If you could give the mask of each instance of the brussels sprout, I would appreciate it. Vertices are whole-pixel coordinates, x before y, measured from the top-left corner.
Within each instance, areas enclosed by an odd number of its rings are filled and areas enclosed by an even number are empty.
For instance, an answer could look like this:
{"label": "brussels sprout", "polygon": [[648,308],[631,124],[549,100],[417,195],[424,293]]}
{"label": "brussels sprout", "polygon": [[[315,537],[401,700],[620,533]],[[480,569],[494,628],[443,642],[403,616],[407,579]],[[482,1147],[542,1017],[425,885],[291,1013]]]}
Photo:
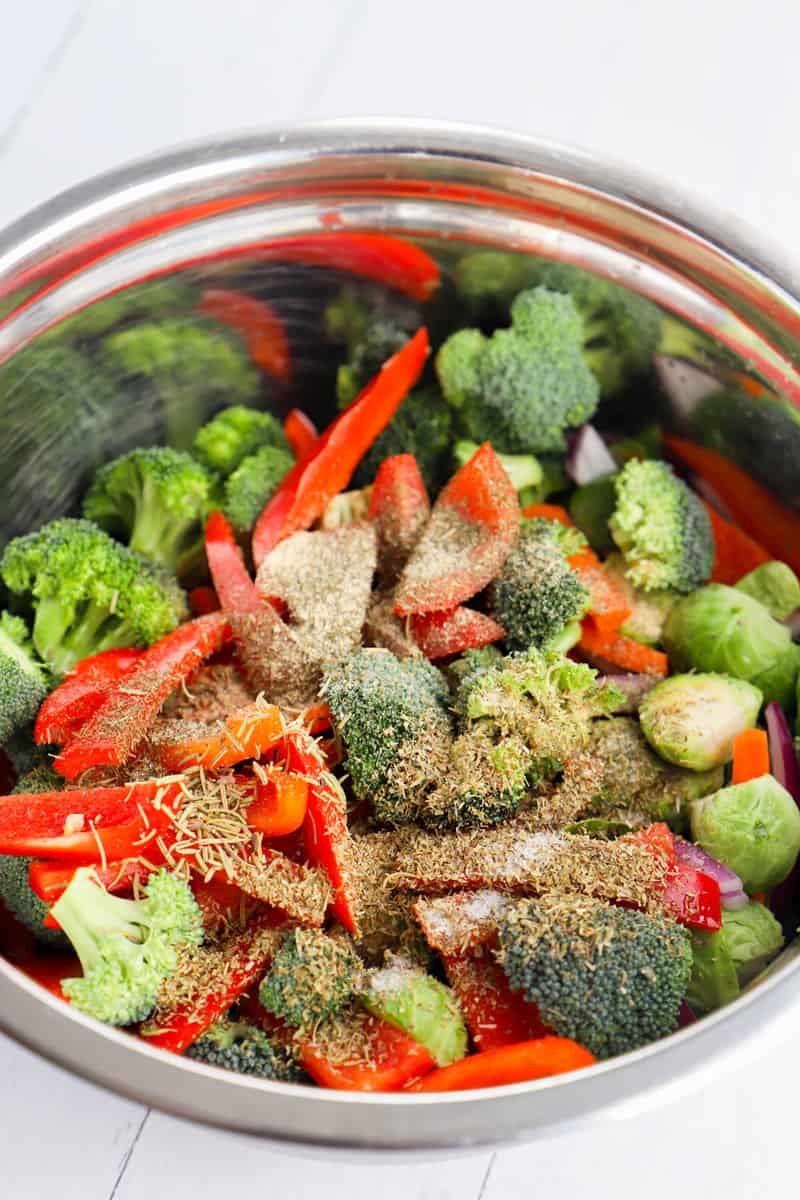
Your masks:
{"label": "brussels sprout", "polygon": [[781,925],[767,907],[755,901],[751,901],[745,906],[736,910],[724,910],[722,916],[723,928],[717,936],[722,939],[736,969],[740,984],[744,985],[757,975],[770,959],[776,955],[783,946],[784,940]]}
{"label": "brussels sprout", "polygon": [[657,645],[661,640],[663,628],[667,617],[672,608],[680,598],[680,594],[670,589],[645,592],[632,586],[625,573],[625,562],[621,554],[616,553],[607,557],[604,563],[605,571],[609,573],[623,592],[631,612],[619,629],[622,634],[647,645]]}
{"label": "brussels sprout", "polygon": [[738,589],[715,583],[707,585],[680,600],[670,612],[664,627],[663,642],[673,668],[680,671],[692,669],[723,673],[752,683],[761,690],[765,702],[774,700],[786,708],[793,708],[795,683],[800,665],[800,648],[794,645],[788,628],[774,619],[762,604]]}
{"label": "brussels sprout", "polygon": [[724,788],[708,797],[692,802],[690,812],[692,836],[696,843],[739,875],[748,893],[766,891],[778,885],[790,874],[800,851],[800,813],[791,794],[769,774]]}
{"label": "brussels sprout", "polygon": [[651,747],[668,762],[697,771],[703,771],[730,761],[733,739],[742,731],[755,725],[762,702],[761,692],[754,686],[741,680],[714,674],[687,674],[673,676],[656,685],[641,701],[639,716],[642,730]]}
{"label": "brussels sprout", "polygon": [[691,979],[685,997],[694,1014],[703,1015],[730,1002],[738,996],[740,989],[736,968],[722,932],[708,933],[699,930],[692,932],[691,938],[693,959]]}
{"label": "brussels sprout", "polygon": [[800,582],[792,569],[784,562],[774,561],[762,564],[739,580],[735,587],[763,604],[776,620],[783,621],[796,609],[800,607]]}

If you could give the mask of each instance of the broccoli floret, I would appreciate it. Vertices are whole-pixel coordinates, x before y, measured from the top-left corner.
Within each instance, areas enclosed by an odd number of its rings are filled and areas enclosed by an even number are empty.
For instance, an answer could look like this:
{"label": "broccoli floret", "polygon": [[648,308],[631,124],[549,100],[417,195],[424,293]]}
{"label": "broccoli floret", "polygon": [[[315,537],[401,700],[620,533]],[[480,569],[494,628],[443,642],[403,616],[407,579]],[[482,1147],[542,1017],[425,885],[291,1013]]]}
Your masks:
{"label": "broccoli floret", "polygon": [[573,662],[556,654],[532,648],[523,653],[509,655],[496,666],[475,673],[464,680],[457,696],[457,709],[467,721],[488,723],[498,741],[512,738],[515,746],[525,746],[527,754],[527,775],[531,782],[554,777],[561,769],[566,758],[589,743],[593,718],[609,715],[625,701],[616,688],[598,683],[596,672],[586,665]]}
{"label": "broccoli floret", "polygon": [[227,477],[247,458],[268,445],[290,456],[290,449],[280,422],[270,413],[240,405],[233,405],[222,410],[197,432],[194,441],[194,454],[209,469]]}
{"label": "broccoli floret", "polygon": [[723,785],[723,769],[719,767],[704,771],[689,770],[666,763],[651,750],[636,720],[629,717],[616,717],[610,720],[596,722],[592,731],[589,753],[602,770],[600,789],[585,815],[624,820],[637,825],[645,822],[666,821],[677,831],[685,831],[688,826],[688,807],[690,802],[710,794]]}
{"label": "broccoli floret", "polygon": [[583,617],[590,606],[589,592],[567,562],[558,538],[557,523],[544,520],[522,521],[518,538],[500,574],[490,588],[490,603],[493,613],[506,631],[506,643],[511,650],[524,650],[531,646],[546,648],[567,626]]}
{"label": "broccoli floret", "polygon": [[597,408],[599,393],[597,381],[584,360],[582,319],[570,297],[540,287],[518,294],[511,307],[511,328],[498,330],[488,339],[478,330],[462,329],[448,338],[437,355],[436,366],[444,396],[453,409],[455,421],[462,435],[479,443],[490,439],[499,451],[515,454],[558,452],[567,448],[563,431],[589,420]]}
{"label": "broccoli floret", "polygon": [[100,467],[84,500],[83,515],[115,536],[127,542],[131,549],[170,571],[180,574],[195,561],[202,546],[204,518],[214,504],[215,478],[188,453],[167,447],[134,450]]}
{"label": "broccoli floret", "polygon": [[643,461],[631,459],[615,478],[616,505],[609,522],[609,529],[626,562],[626,575],[633,585],[647,591],[671,588],[687,594],[709,579],[713,565],[714,543],[709,517],[700,500],[682,480],[678,479],[666,463],[651,460]]}
{"label": "broccoli floret", "polygon": [[378,469],[385,458],[404,453],[413,453],[428,491],[435,493],[449,476],[452,417],[450,411],[436,387],[421,387],[407,396],[388,425],[377,438],[361,461],[353,477],[354,487],[363,487],[373,482]]}
{"label": "broccoli floret", "polygon": [[149,877],[142,900],[128,899],[109,894],[98,882],[91,868],[80,868],[51,911],[79,956],[84,976],[62,981],[63,992],[74,1005],[91,1016],[112,1025],[128,1025],[145,1019],[154,1007],[162,982],[175,974],[181,947],[201,944],[203,936],[203,917],[187,882],[164,869]]}
{"label": "broccoli floret", "polygon": [[89,521],[64,517],[9,543],[0,562],[0,574],[11,591],[31,598],[35,612],[32,639],[37,652],[55,674],[67,673],[80,659],[108,648],[152,643],[176,627],[186,615],[185,597],[175,578],[117,542]]}
{"label": "broccoli floret", "polygon": [[[41,944],[62,948],[68,945],[62,931],[45,927],[43,923],[50,907],[34,893],[29,882],[29,868],[33,859],[27,856],[1,855],[0,860],[0,900],[11,913],[31,932]],[[64,781],[48,763],[42,763],[18,780],[12,792],[21,794],[57,791],[64,787]]]}
{"label": "broccoli floret", "polygon": [[380,370],[384,362],[404,346],[410,337],[410,331],[390,316],[378,316],[367,323],[358,337],[349,339],[349,361],[338,367],[336,388],[339,407],[344,408],[350,404],[374,375]]}
{"label": "broccoli floret", "polygon": [[376,821],[398,824],[415,819],[420,794],[434,779],[449,746],[450,722],[448,710],[450,698],[442,675],[424,659],[398,659],[387,650],[369,648],[354,653],[326,675],[320,693],[330,706],[334,727],[345,746],[347,769],[357,798],[371,800]]}
{"label": "broccoli floret", "polygon": [[534,283],[535,262],[531,257],[494,249],[483,249],[463,255],[455,265],[453,276],[458,295],[472,316],[482,322],[500,323],[507,315],[508,307],[516,294]]}
{"label": "broccoli floret", "polygon": [[514,815],[526,791],[530,758],[529,750],[517,736],[498,737],[490,722],[479,721],[470,724],[453,740],[447,760],[443,763],[437,779],[420,804],[417,820],[430,829],[466,829],[496,825]]}
{"label": "broccoli floret", "polygon": [[621,1054],[666,1035],[676,1028],[679,1007],[688,985],[692,967],[692,951],[687,931],[670,921],[584,897],[552,894],[519,903],[505,916],[500,927],[502,965],[512,989],[521,991],[529,1002],[536,1004],[542,1020],[559,1035],[576,1039],[600,1059]]}
{"label": "broccoli floret", "polygon": [[116,327],[136,321],[173,317],[179,314],[192,314],[197,300],[193,288],[174,279],[160,279],[133,285],[94,303],[62,321],[37,339],[37,344],[64,343],[74,345],[79,342],[90,342],[108,333]]}
{"label": "broccoli floret", "polygon": [[0,615],[0,744],[5,743],[14,732],[34,720],[48,690],[47,673],[39,661],[30,639],[29,631],[23,619],[3,611]]}
{"label": "broccoli floret", "polygon": [[237,1073],[286,1082],[303,1082],[306,1077],[295,1056],[288,1047],[268,1037],[262,1030],[248,1022],[223,1019],[209,1028],[202,1037],[187,1049],[186,1055],[194,1060]]}
{"label": "broccoli floret", "polygon": [[241,532],[252,529],[266,503],[274,493],[295,461],[289,453],[275,446],[266,445],[243,460],[224,483],[223,510],[234,528]]}
{"label": "broccoli floret", "polygon": [[492,667],[497,666],[504,656],[496,645],[487,645],[482,647],[468,650],[447,665],[446,672],[451,688],[456,692],[466,680]]}
{"label": "broccoli floret", "polygon": [[259,390],[259,375],[239,337],[215,323],[193,318],[189,320],[173,319],[141,323],[111,334],[101,343],[101,366],[115,376],[121,386],[140,390],[139,403],[161,405],[168,443],[178,449],[190,449],[196,431],[216,410],[232,401],[246,402],[255,398]]}
{"label": "broccoli floret", "polygon": [[287,934],[259,988],[259,1000],[266,1010],[292,1027],[310,1029],[336,1015],[347,1005],[356,989],[359,961],[354,952],[345,941],[314,929],[297,928]]}

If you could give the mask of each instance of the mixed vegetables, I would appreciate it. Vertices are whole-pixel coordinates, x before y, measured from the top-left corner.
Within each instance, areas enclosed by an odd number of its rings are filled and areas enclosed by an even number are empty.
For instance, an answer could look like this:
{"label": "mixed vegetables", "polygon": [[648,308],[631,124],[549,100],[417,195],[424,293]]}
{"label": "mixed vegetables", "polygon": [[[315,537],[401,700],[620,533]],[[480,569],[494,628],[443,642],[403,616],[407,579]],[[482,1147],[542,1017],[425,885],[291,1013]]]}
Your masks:
{"label": "mixed vegetables", "polygon": [[[336,234],[279,242],[265,258],[349,272],[350,282],[329,293],[320,332],[335,363],[329,382],[335,417],[324,430],[291,401],[296,383],[290,328],[261,296],[214,286],[198,297],[176,282],[130,290],[69,319],[19,356],[3,379],[12,406],[57,401],[71,438],[76,391],[101,393],[107,364],[136,396],[161,405],[165,445],[119,445],[98,414],[90,431],[102,451],[79,508],[9,540],[0,560],[7,607],[0,617],[0,729],[8,794],[0,799],[1,948],[18,967],[81,1011],[197,1062],[266,1079],[351,1090],[433,1092],[500,1085],[568,1072],[646,1044],[734,999],[793,934],[800,904],[800,778],[791,733],[800,676],[799,518],[748,475],[731,451],[745,425],[761,437],[763,410],[779,432],[796,419],[753,380],[750,388],[709,343],[641,298],[567,266],[484,249],[461,256],[445,286],[425,250],[386,236]],[[704,443],[658,428],[654,364],[668,355],[701,363],[708,374]],[[284,420],[257,405],[266,380]],[[622,403],[637,388],[648,404]]]}

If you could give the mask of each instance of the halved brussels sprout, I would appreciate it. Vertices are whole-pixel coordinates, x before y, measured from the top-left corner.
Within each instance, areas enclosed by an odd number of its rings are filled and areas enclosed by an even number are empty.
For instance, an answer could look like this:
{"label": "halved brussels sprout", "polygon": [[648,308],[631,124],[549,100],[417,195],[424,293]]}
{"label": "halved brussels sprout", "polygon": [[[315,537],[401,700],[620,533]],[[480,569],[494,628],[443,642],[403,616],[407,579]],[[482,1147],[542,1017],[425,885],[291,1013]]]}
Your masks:
{"label": "halved brussels sprout", "polygon": [[782,882],[794,867],[800,848],[800,813],[791,794],[770,774],[724,788],[710,796],[693,802],[690,807],[691,830],[694,841],[740,876],[746,890],[751,894],[768,890]]}
{"label": "halved brussels sprout", "polygon": [[697,930],[692,932],[691,938],[693,958],[692,971],[686,999],[693,1013],[699,1017],[731,1001],[739,995],[740,987],[734,962],[721,932],[711,933]]}
{"label": "halved brussels sprout", "polygon": [[736,969],[739,981],[743,985],[756,976],[759,972],[782,948],[784,941],[781,925],[766,906],[756,901],[751,901],[740,909],[723,911],[722,918],[723,928],[717,936],[721,937]]}
{"label": "halved brussels sprout", "polygon": [[737,582],[735,587],[764,605],[776,620],[783,621],[796,609],[800,607],[800,582],[792,569],[784,562],[775,561],[765,563],[754,569]]}
{"label": "halved brussels sprout", "polygon": [[733,740],[742,731],[755,725],[762,702],[762,695],[758,688],[741,680],[713,673],[675,675],[656,685],[645,697],[640,706],[639,714],[642,731],[650,745],[661,757],[674,764],[698,771],[707,770],[730,760]]}

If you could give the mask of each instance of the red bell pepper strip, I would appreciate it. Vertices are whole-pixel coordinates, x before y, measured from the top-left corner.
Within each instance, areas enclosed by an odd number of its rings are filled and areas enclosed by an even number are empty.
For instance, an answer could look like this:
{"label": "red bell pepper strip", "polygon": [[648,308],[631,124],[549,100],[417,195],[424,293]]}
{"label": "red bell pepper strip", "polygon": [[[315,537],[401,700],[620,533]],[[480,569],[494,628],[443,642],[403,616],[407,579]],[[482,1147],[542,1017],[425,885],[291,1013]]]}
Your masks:
{"label": "red bell pepper strip", "polygon": [[218,874],[208,880],[197,874],[192,875],[191,886],[195,899],[202,912],[204,928],[207,932],[229,929],[237,923],[243,924],[242,915],[252,914],[253,910],[261,907],[259,902],[252,899],[239,887]]}
{"label": "red bell pepper strip", "polygon": [[513,992],[501,967],[490,957],[459,954],[443,956],[443,963],[448,982],[454,991],[473,1043],[479,1051],[490,1051],[500,1047],[544,1036],[548,1031],[541,1019],[535,1005],[527,1002],[519,993]]}
{"label": "red bell pepper strip", "polygon": [[76,734],[85,722],[100,706],[111,688],[128,676],[141,659],[143,651],[134,647],[104,651],[81,661],[45,700],[40,708],[34,728],[34,740],[40,744],[63,744]]}
{"label": "red bell pepper strip", "polygon": [[674,836],[666,823],[660,822],[635,833],[623,836],[626,842],[647,846],[655,854],[662,856],[666,861],[665,884],[661,899],[665,908],[676,921],[687,926],[712,932],[721,929],[721,895],[718,883],[709,876],[676,859]]}
{"label": "red bell pepper strip", "polygon": [[439,267],[428,254],[413,243],[385,234],[339,231],[282,238],[257,248],[255,255],[262,261],[290,262],[332,268],[375,281],[400,291],[419,301],[427,301],[440,284]]}
{"label": "red bell pepper strip", "polygon": [[239,614],[260,612],[264,602],[249,574],[231,526],[221,511],[213,511],[207,519],[205,529],[205,545],[207,560],[215,589],[223,609]]}
{"label": "red bell pepper strip", "polygon": [[269,551],[282,540],[295,532],[306,529],[322,514],[332,498],[347,486],[358,463],[387,424],[420,375],[429,351],[427,330],[423,327],[394,355],[388,360],[347,409],[337,417],[321,436],[309,455],[295,464],[267,504],[256,522],[252,545],[254,563],[258,566]]}
{"label": "red bell pepper strip", "polygon": [[301,409],[293,408],[287,415],[283,424],[284,433],[296,460],[304,459],[312,452],[319,437],[318,431],[312,420]]}
{"label": "red bell pepper strip", "polygon": [[90,767],[100,765],[122,765],[131,757],[155,720],[163,703],[175,688],[188,678],[204,659],[222,648],[231,636],[230,627],[224,613],[214,613],[187,622],[148,648],[133,672],[108,693],[103,703],[56,759],[55,769],[72,781]]}
{"label": "red bell pepper strip", "polygon": [[272,306],[263,300],[237,291],[220,288],[208,288],[203,291],[198,310],[202,314],[216,320],[234,330],[242,338],[254,363],[283,385],[289,385],[292,376],[289,339],[284,323]]}
{"label": "red bell pepper strip", "polygon": [[736,584],[742,577],[762,564],[772,560],[772,556],[757,542],[736,526],[722,517],[712,505],[702,500],[711,522],[715,548],[714,562],[711,575],[711,581],[725,584],[731,586]]}
{"label": "red bell pepper strip", "polygon": [[425,656],[432,661],[462,653],[469,649],[487,645],[500,640],[505,636],[505,629],[490,616],[464,606],[460,606],[450,613],[433,613],[410,617],[410,634]]}
{"label": "red bell pepper strip", "polygon": [[603,663],[627,672],[660,676],[667,676],[669,665],[667,655],[621,634],[618,630],[601,631],[594,622],[587,618],[582,623],[582,634],[577,649],[593,661],[599,660]]}
{"label": "red bell pepper strip", "polygon": [[337,1090],[368,1092],[386,1092],[399,1090],[410,1080],[418,1078],[435,1067],[435,1062],[428,1050],[414,1041],[399,1029],[365,1012],[363,1019],[364,1043],[362,1056],[340,1063],[329,1061],[321,1051],[309,1043],[300,1045],[300,1061],[310,1076],[321,1086]]}
{"label": "red bell pepper strip", "polygon": [[370,499],[369,516],[375,526],[378,543],[378,558],[382,573],[391,583],[396,580],[418,540],[430,516],[430,500],[416,460],[412,454],[390,456],[381,463],[376,474]]}
{"label": "red bell pepper strip", "polygon": [[800,516],[786,508],[766,487],[752,479],[747,472],[719,453],[673,435],[663,434],[664,445],[677,460],[710,484],[722,500],[741,529],[755,539],[774,558],[785,562],[800,574]]}
{"label": "red bell pepper strip", "polygon": [[11,962],[19,965],[31,960],[35,960],[38,952],[38,944],[32,932],[24,926],[19,921],[0,900],[0,954]]}
{"label": "red bell pepper strip", "polygon": [[155,840],[168,831],[182,796],[181,782],[146,781],[122,787],[14,795],[0,800],[0,853],[23,855],[79,864],[109,861],[151,853],[158,858]]}
{"label": "red bell pepper strip", "polygon": [[150,1044],[180,1055],[227,1011],[246,991],[261,979],[282,940],[281,918],[267,911],[254,918],[245,930],[232,935],[222,944],[202,949],[197,953],[208,955],[211,966],[219,959],[219,970],[202,973],[202,977],[212,976],[192,1001],[176,1007],[172,1012],[159,1012],[157,1019],[151,1018],[139,1032]]}
{"label": "red bell pepper strip", "polygon": [[69,1004],[68,998],[64,995],[61,984],[64,979],[80,977],[83,971],[76,955],[64,953],[41,955],[37,957],[21,961],[15,965],[27,976],[58,998]]}
{"label": "red bell pepper strip", "polygon": [[[158,869],[158,861],[161,857],[155,846],[145,848],[144,853],[154,860],[152,869],[136,858],[111,861],[104,867],[95,865],[94,874],[105,889],[114,893],[128,891],[136,881],[143,884],[154,869]],[[29,866],[29,884],[37,896],[46,903],[53,904],[58,900],[72,880],[78,868],[74,865],[51,860],[35,860]]]}
{"label": "red bell pepper strip", "polygon": [[307,809],[303,825],[305,851],[308,862],[321,868],[326,874],[334,890],[331,912],[354,937],[359,936],[355,896],[349,865],[352,860],[350,836],[347,823],[347,810],[345,797],[325,775],[325,766],[318,746],[310,737],[295,734],[288,738],[288,764],[291,770],[306,778],[309,782]]}
{"label": "red bell pepper strip", "polygon": [[309,787],[308,781],[299,775],[282,772],[272,772],[265,783],[256,778],[256,797],[247,809],[246,816],[249,827],[268,837],[278,837],[290,834],[303,827],[308,805]]}
{"label": "red bell pepper strip", "polygon": [[449,1066],[432,1071],[421,1080],[405,1090],[424,1093],[458,1091],[507,1085],[570,1072],[592,1065],[596,1060],[590,1052],[571,1039],[552,1036],[545,1036],[469,1056]]}
{"label": "red bell pepper strip", "polygon": [[220,610],[221,605],[215,589],[209,586],[199,586],[188,592],[188,600],[191,612],[195,616],[202,616]]}
{"label": "red bell pepper strip", "polygon": [[395,598],[395,611],[402,616],[452,610],[482,590],[500,571],[518,533],[520,510],[516,489],[489,442],[485,442],[456,473],[437,498],[429,521],[414,549],[400,579]]}
{"label": "red bell pepper strip", "polygon": [[165,770],[178,772],[194,766],[201,766],[207,770],[220,770],[252,758],[257,759],[274,748],[283,738],[285,729],[283,715],[277,706],[257,701],[229,716],[223,727],[203,737],[184,737],[175,741],[152,740],[152,751]]}

